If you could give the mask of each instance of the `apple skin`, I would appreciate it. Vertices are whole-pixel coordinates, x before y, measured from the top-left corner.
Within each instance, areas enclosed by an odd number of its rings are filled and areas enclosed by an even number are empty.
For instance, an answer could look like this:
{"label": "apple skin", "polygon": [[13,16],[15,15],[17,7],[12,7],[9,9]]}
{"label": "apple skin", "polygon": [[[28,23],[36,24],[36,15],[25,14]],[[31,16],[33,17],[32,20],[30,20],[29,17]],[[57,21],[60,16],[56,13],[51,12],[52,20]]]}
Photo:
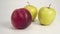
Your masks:
{"label": "apple skin", "polygon": [[51,24],[54,19],[56,15],[56,11],[52,8],[48,7],[43,7],[39,10],[38,17],[40,24],[46,26]]}
{"label": "apple skin", "polygon": [[26,5],[25,7],[28,11],[29,9],[30,14],[31,12],[32,17],[32,21],[34,21],[37,15],[37,8],[35,6],[31,5]]}
{"label": "apple skin", "polygon": [[15,9],[12,14],[11,16],[11,20],[12,24],[14,27],[14,28],[19,29],[25,29],[26,28],[31,24],[32,18],[30,13],[27,9],[23,8],[18,8],[20,9]]}

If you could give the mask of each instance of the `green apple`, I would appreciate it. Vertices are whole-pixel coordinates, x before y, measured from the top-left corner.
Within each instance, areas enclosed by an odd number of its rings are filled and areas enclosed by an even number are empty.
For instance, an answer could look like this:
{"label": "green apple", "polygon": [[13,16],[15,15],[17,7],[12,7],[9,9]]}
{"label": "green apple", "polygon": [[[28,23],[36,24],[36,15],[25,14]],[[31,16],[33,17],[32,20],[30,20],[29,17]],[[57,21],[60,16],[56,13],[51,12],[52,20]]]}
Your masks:
{"label": "green apple", "polygon": [[56,15],[56,12],[53,8],[49,7],[43,7],[39,10],[38,17],[40,24],[46,26],[51,24],[54,19]]}
{"label": "green apple", "polygon": [[26,5],[25,7],[28,11],[29,9],[30,14],[31,12],[32,17],[32,21],[34,21],[36,17],[37,13],[37,8],[35,6],[31,5]]}

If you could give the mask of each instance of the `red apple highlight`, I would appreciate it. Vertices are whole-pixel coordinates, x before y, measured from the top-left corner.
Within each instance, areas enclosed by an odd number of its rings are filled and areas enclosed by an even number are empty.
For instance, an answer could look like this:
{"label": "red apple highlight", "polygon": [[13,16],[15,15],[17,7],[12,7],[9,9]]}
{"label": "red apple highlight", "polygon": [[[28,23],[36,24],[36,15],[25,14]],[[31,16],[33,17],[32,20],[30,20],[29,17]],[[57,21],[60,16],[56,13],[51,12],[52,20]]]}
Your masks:
{"label": "red apple highlight", "polygon": [[11,17],[11,21],[13,26],[17,29],[24,29],[28,27],[31,23],[32,19],[31,15],[28,10],[24,8],[19,8],[21,9],[15,9],[12,14]]}

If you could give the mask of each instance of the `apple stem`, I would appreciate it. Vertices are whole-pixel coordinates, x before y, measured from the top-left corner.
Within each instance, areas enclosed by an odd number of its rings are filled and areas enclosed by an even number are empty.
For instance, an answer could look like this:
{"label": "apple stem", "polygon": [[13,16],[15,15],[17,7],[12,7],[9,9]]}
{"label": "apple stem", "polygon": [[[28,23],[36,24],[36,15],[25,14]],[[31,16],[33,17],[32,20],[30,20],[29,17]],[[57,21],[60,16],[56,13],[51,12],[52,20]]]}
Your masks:
{"label": "apple stem", "polygon": [[50,9],[51,4],[50,2],[48,9],[49,7]]}
{"label": "apple stem", "polygon": [[27,4],[30,5],[30,4],[27,0]]}

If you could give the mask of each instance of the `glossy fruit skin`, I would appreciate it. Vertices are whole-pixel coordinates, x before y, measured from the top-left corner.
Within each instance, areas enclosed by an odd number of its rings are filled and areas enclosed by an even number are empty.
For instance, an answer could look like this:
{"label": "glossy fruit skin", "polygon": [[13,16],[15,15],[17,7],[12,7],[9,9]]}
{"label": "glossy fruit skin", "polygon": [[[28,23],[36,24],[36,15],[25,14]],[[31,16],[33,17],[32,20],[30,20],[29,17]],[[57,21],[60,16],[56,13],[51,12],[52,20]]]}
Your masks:
{"label": "glossy fruit skin", "polygon": [[19,9],[15,9],[12,14],[11,16],[11,20],[12,24],[14,27],[14,28],[19,29],[24,29],[28,27],[31,23],[32,19],[30,12],[26,9],[25,8],[21,8]]}
{"label": "glossy fruit skin", "polygon": [[25,7],[28,11],[29,9],[30,14],[31,12],[32,17],[32,21],[34,21],[37,15],[37,8],[35,6],[31,5],[26,5]]}
{"label": "glossy fruit skin", "polygon": [[38,17],[40,24],[46,26],[51,24],[54,19],[56,15],[56,11],[52,8],[48,7],[43,7],[39,10]]}

